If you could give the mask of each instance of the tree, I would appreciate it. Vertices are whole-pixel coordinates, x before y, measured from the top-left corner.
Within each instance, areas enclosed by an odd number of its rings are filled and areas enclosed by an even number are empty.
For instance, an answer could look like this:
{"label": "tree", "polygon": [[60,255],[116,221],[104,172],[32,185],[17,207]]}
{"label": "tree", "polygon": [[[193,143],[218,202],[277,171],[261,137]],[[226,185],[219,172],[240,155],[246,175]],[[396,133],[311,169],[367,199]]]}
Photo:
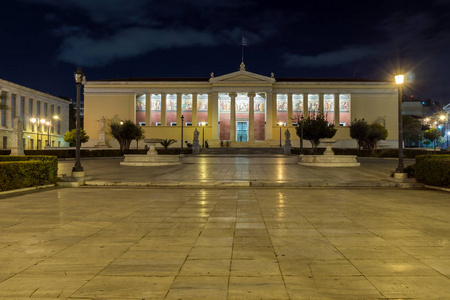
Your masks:
{"label": "tree", "polygon": [[437,138],[438,140],[441,135],[441,132],[436,128],[432,128],[430,129],[425,131],[424,133],[424,137],[429,140],[433,142],[434,144],[434,152],[436,149],[436,144]]}
{"label": "tree", "polygon": [[417,119],[411,116],[403,116],[402,120],[403,124],[403,136],[405,141],[409,143],[413,143],[421,140],[422,138],[422,134],[421,132],[422,126],[421,122]]}
{"label": "tree", "polygon": [[350,135],[352,138],[357,140],[358,146],[358,150],[362,149],[369,150],[373,152],[376,148],[377,145],[380,140],[384,140],[388,137],[388,132],[386,128],[380,124],[374,123],[370,125],[366,123],[364,119],[360,120],[356,120],[351,123],[350,130]]}
{"label": "tree", "polygon": [[366,122],[364,119],[360,120],[356,120],[352,122],[351,121],[350,130],[350,135],[352,139],[356,139],[358,146],[358,151],[362,148],[364,148],[365,142],[367,139],[370,128],[370,127]]}
{"label": "tree", "polygon": [[376,149],[377,145],[380,140],[386,140],[387,136],[388,136],[388,132],[386,128],[380,124],[376,123],[370,124],[370,128],[368,134],[367,139],[365,143],[366,145],[366,149],[370,150],[372,152]]}
{"label": "tree", "polygon": [[[320,143],[320,139],[328,138],[332,138],[335,134],[337,130],[334,126],[334,124],[328,124],[328,123],[323,114],[324,113],[320,113],[316,116],[312,115],[307,116],[303,121],[297,119],[299,125],[303,122],[303,138],[311,142],[313,153],[315,153],[317,148]],[[301,127],[297,126],[296,133],[300,138],[301,134]]]}
{"label": "tree", "polygon": [[130,145],[133,140],[142,138],[144,136],[142,127],[138,126],[130,120],[126,120],[121,124],[113,121],[110,125],[110,132],[113,136],[119,143],[120,147],[120,151],[123,153],[126,150],[128,150]]}
{"label": "tree", "polygon": [[[64,135],[64,141],[68,142],[71,146],[74,146],[76,143],[76,129],[71,129],[73,130],[67,131]],[[90,138],[83,129],[80,129],[80,142],[83,143],[87,143]]]}

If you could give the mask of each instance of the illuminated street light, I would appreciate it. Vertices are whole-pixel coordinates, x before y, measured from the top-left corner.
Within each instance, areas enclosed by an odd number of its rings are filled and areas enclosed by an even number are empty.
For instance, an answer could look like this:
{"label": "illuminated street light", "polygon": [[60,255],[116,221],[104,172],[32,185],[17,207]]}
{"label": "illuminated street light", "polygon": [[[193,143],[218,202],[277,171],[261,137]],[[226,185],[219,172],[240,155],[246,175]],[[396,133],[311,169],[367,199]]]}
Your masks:
{"label": "illuminated street light", "polygon": [[281,148],[282,147],[281,136],[282,132],[281,134],[281,128],[283,124],[284,123],[280,122],[278,124],[280,127],[280,142],[279,147]]}
{"label": "illuminated street light", "polygon": [[181,121],[181,151],[180,155],[183,155],[183,142],[184,144],[183,138],[184,122],[184,117],[183,115],[180,117]]}
{"label": "illuminated street light", "polygon": [[398,87],[398,166],[395,172],[398,173],[405,173],[405,170],[403,160],[403,136],[402,115],[402,85],[404,81],[404,75],[398,75],[396,76],[395,77],[395,81]]}
{"label": "illuminated street light", "polygon": [[202,142],[202,147],[204,150],[205,145],[205,141],[204,130],[206,123],[207,122],[201,122],[202,128],[203,129],[202,132],[203,141]]}
{"label": "illuminated street light", "polygon": [[[34,118],[32,118],[31,117],[30,122],[37,125],[36,132],[37,136],[36,149],[39,150],[39,126],[42,125],[46,125],[46,124],[48,121],[44,119]],[[42,138],[42,135],[41,136]]]}

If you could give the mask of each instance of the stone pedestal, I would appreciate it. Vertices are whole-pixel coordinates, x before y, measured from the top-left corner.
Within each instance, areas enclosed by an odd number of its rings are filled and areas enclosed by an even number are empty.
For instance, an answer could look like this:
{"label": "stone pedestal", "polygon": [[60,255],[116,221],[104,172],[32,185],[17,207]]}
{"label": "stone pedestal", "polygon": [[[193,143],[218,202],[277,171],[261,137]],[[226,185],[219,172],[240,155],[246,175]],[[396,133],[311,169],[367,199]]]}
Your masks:
{"label": "stone pedestal", "polygon": [[108,148],[109,146],[106,142],[106,133],[104,131],[100,131],[99,136],[98,142],[95,146],[95,147],[102,148]]}
{"label": "stone pedestal", "polygon": [[319,141],[326,145],[326,149],[323,155],[300,155],[300,160],[298,164],[307,166],[324,167],[355,167],[361,165],[356,160],[356,156],[346,155],[335,155],[332,149],[332,145],[338,141],[336,140],[328,139],[324,139]]}
{"label": "stone pedestal", "polygon": [[286,155],[290,155],[291,153],[292,146],[291,143],[290,139],[286,139],[285,141],[284,148],[284,154]]}
{"label": "stone pedestal", "polygon": [[198,155],[200,151],[199,138],[199,133],[197,129],[195,129],[194,134],[192,149],[192,154],[194,155]]}
{"label": "stone pedestal", "polygon": [[158,155],[155,146],[158,143],[160,143],[161,139],[143,139],[149,146],[149,150],[146,155],[138,155],[134,154],[124,155],[125,158],[123,162],[120,163],[120,165],[129,166],[156,166],[175,165],[182,164],[182,161],[180,160],[180,156],[176,155]]}

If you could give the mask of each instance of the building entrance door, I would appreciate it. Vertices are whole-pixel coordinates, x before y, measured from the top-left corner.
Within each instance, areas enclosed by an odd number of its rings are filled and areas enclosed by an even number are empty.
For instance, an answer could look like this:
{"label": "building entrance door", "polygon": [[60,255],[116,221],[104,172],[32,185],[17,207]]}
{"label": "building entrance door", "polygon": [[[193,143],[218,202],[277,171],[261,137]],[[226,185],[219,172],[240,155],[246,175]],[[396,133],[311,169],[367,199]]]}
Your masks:
{"label": "building entrance door", "polygon": [[236,137],[236,141],[241,142],[247,142],[248,140],[248,122],[237,121],[237,127],[236,125],[237,130],[236,133],[237,133]]}

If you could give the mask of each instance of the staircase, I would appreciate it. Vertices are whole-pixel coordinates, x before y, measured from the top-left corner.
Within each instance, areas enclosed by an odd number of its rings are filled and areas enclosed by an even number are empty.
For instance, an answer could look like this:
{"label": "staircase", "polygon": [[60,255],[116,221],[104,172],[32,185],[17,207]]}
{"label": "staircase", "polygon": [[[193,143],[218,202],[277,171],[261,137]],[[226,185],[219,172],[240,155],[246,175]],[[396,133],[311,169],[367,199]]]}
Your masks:
{"label": "staircase", "polygon": [[280,155],[284,153],[283,148],[260,148],[262,147],[254,148],[245,148],[241,147],[235,148],[222,147],[220,148],[210,148],[204,150],[206,151],[202,152],[202,154],[213,155]]}

